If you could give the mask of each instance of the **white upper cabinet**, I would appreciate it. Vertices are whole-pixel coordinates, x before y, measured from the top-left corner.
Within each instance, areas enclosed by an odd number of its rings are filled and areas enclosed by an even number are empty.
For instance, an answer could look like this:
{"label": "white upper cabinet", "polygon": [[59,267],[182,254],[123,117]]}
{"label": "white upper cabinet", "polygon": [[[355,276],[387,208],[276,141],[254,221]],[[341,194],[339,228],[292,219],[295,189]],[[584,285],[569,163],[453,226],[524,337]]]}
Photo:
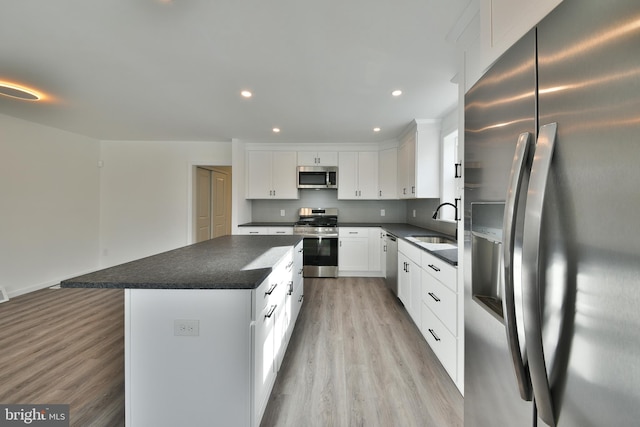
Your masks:
{"label": "white upper cabinet", "polygon": [[252,150],[247,152],[247,181],[246,194],[248,199],[298,199],[298,191],[296,181],[296,151],[270,151]]}
{"label": "white upper cabinet", "polygon": [[483,68],[488,66],[554,9],[563,0],[539,0],[535,1],[525,0],[481,0],[480,6],[481,10],[480,21],[481,27],[482,61]]}
{"label": "white upper cabinet", "polygon": [[379,151],[378,165],[378,199],[398,199],[398,150],[395,146],[394,148],[386,149]]}
{"label": "white upper cabinet", "polygon": [[409,131],[402,136],[400,147],[398,151],[398,196],[403,199],[422,198],[440,198],[440,121],[416,121]]}
{"label": "white upper cabinet", "polygon": [[338,166],[338,155],[337,151],[298,151],[297,156],[297,166]]}
{"label": "white upper cabinet", "polygon": [[338,199],[365,199],[372,200],[378,198],[378,151],[369,151],[365,152],[339,152],[338,172],[339,176],[338,183]]}

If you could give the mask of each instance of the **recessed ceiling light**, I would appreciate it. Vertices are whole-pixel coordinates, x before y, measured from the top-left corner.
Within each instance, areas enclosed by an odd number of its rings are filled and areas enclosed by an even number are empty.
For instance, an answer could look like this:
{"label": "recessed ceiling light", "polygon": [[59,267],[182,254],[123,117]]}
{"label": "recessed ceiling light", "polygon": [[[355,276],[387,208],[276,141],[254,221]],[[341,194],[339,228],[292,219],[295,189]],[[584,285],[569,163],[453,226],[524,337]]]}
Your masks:
{"label": "recessed ceiling light", "polygon": [[241,90],[241,95],[246,98],[248,98],[252,97],[252,92],[251,92],[247,90],[243,90],[242,92]]}
{"label": "recessed ceiling light", "polygon": [[372,131],[376,132],[380,132],[381,128],[380,127],[376,127],[372,129],[374,130]]}
{"label": "recessed ceiling light", "polygon": [[280,128],[275,127],[271,130],[275,133],[279,133],[281,131]]}
{"label": "recessed ceiling light", "polygon": [[0,81],[0,94],[5,96],[17,99],[31,101],[38,101],[43,99],[44,95],[32,89],[23,86],[8,82]]}
{"label": "recessed ceiling light", "polygon": [[400,90],[395,90],[391,92],[392,96],[397,97],[401,95],[402,93],[402,91]]}

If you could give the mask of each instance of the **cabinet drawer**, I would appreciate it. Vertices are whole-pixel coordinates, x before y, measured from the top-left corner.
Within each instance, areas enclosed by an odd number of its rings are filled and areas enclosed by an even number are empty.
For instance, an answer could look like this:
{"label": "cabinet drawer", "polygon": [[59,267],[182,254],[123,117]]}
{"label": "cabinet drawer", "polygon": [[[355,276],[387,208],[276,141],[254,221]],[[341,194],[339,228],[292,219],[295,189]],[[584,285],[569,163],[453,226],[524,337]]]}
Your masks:
{"label": "cabinet drawer", "polygon": [[266,227],[246,226],[244,227],[239,227],[238,229],[238,233],[242,235],[267,235],[268,233],[268,228]]}
{"label": "cabinet drawer", "polygon": [[457,336],[457,294],[444,285],[438,280],[428,273],[422,270],[422,276],[421,280],[422,290],[422,300],[432,311],[454,336]]}
{"label": "cabinet drawer", "polygon": [[293,227],[269,227],[268,230],[268,234],[273,235],[292,235],[293,233]]}
{"label": "cabinet drawer", "polygon": [[422,254],[421,265],[423,269],[455,292],[457,292],[457,268],[423,250]]}
{"label": "cabinet drawer", "polygon": [[426,304],[422,304],[422,331],[423,335],[445,369],[455,382],[457,379],[457,354],[456,350],[457,344],[456,338],[449,332],[427,306]]}
{"label": "cabinet drawer", "polygon": [[369,235],[368,232],[369,229],[365,227],[338,227],[339,233],[339,237],[364,237],[368,238]]}
{"label": "cabinet drawer", "polygon": [[398,251],[404,254],[411,260],[418,265],[421,265],[421,255],[424,251],[410,243],[403,240],[398,240]]}

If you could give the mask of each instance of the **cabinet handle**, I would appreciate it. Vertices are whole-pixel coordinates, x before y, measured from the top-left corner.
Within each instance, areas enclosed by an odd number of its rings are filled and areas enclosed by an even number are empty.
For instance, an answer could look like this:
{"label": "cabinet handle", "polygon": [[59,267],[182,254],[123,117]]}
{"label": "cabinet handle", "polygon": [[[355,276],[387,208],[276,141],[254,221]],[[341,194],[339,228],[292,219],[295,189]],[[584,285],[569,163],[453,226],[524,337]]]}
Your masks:
{"label": "cabinet handle", "polygon": [[301,248],[297,251],[300,253],[304,252],[303,251],[303,248]]}
{"label": "cabinet handle", "polygon": [[269,310],[267,314],[265,315],[265,319],[270,318],[272,316],[276,309],[277,305],[272,305]]}
{"label": "cabinet handle", "polygon": [[303,293],[301,296],[300,294],[300,297],[298,301],[298,302],[302,302],[304,298],[304,297]]}
{"label": "cabinet handle", "polygon": [[415,194],[415,186],[412,186],[412,194]]}
{"label": "cabinet handle", "polygon": [[358,232],[352,231],[350,231],[349,234],[358,234]]}
{"label": "cabinet handle", "polygon": [[265,296],[267,295],[271,295],[275,289],[277,287],[278,283],[273,283],[270,288],[265,292]]}
{"label": "cabinet handle", "polygon": [[289,290],[288,295],[292,295],[293,293],[293,281],[291,281],[287,284],[289,285]]}
{"label": "cabinet handle", "polygon": [[387,252],[387,245],[384,245],[383,248],[383,252]]}
{"label": "cabinet handle", "polygon": [[379,190],[379,197],[382,197],[382,192],[383,191]]}
{"label": "cabinet handle", "polygon": [[276,196],[276,190],[273,190],[273,196]]}
{"label": "cabinet handle", "polygon": [[339,247],[343,246],[342,245],[342,240],[340,240],[339,243]]}
{"label": "cabinet handle", "polygon": [[406,263],[406,270],[404,270],[408,273],[409,273],[409,269],[410,265],[409,263]]}
{"label": "cabinet handle", "polygon": [[259,232],[257,231],[250,231],[249,234],[259,234]]}
{"label": "cabinet handle", "polygon": [[403,195],[406,195],[406,188],[403,188]]}
{"label": "cabinet handle", "polygon": [[437,272],[442,271],[439,268],[432,264],[427,265],[432,269]]}
{"label": "cabinet handle", "polygon": [[430,292],[427,294],[432,297],[436,302],[440,302],[441,301],[437,296],[436,297],[434,293]]}
{"label": "cabinet handle", "polygon": [[302,275],[303,273],[303,268],[301,268],[298,273],[298,275]]}
{"label": "cabinet handle", "polygon": [[461,168],[462,164],[460,163],[456,163],[454,164],[455,168],[454,178],[460,178],[462,177],[461,172]]}
{"label": "cabinet handle", "polygon": [[441,340],[435,333],[433,329],[428,329],[428,330],[432,336],[433,336],[436,341],[441,341]]}

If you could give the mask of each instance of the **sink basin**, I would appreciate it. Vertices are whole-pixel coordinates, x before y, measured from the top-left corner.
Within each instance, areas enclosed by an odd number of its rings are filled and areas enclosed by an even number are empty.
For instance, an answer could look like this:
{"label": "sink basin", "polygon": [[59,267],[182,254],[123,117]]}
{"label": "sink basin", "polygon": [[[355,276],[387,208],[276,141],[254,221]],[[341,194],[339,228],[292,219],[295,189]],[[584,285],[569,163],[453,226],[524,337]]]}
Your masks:
{"label": "sink basin", "polygon": [[441,236],[411,236],[410,238],[418,242],[430,244],[452,244],[456,245],[457,243],[456,241],[450,238],[445,237]]}

